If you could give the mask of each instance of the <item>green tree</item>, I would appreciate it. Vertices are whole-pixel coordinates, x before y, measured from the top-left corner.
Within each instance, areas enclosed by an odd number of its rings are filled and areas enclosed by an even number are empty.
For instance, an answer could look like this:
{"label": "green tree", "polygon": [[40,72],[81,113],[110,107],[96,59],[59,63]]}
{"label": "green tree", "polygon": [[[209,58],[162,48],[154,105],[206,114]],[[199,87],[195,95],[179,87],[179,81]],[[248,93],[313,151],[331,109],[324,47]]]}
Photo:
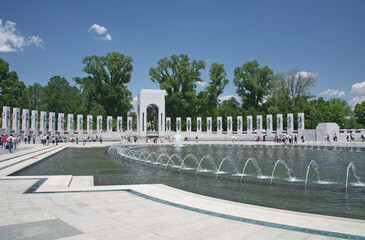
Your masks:
{"label": "green tree", "polygon": [[303,109],[307,100],[311,97],[310,90],[314,85],[315,81],[315,75],[310,73],[299,72],[295,69],[286,73],[280,73],[276,74],[275,79],[274,94],[274,98],[278,105],[281,111],[286,112],[295,112],[295,108],[298,112]]}
{"label": "green tree", "polygon": [[234,84],[236,87],[236,93],[241,97],[243,105],[246,107],[253,107],[257,109],[261,106],[264,101],[271,93],[273,88],[274,82],[274,76],[273,71],[267,66],[259,67],[259,63],[255,60],[250,62],[245,63],[242,67],[235,68],[234,73]]}
{"label": "green tree", "polygon": [[209,106],[210,114],[213,117],[217,116],[216,115],[217,108],[219,103],[219,97],[223,92],[225,87],[229,82],[229,81],[226,77],[226,73],[223,64],[214,63],[211,65],[210,72],[210,80],[209,84],[206,88],[206,90],[208,94],[208,104],[203,107]]}
{"label": "green tree", "polygon": [[41,97],[43,104],[43,110],[52,112],[61,113],[72,113],[77,111],[75,110],[80,110],[78,106],[80,106],[80,93],[76,86],[70,86],[68,81],[64,77],[58,76],[53,76],[49,81],[47,85],[43,88],[42,92]]}
{"label": "green tree", "polygon": [[160,89],[166,90],[167,94],[165,100],[168,111],[167,115],[172,117],[174,119],[179,116],[183,119],[188,116],[193,117],[195,116],[198,109],[196,92],[197,82],[201,82],[201,70],[205,68],[205,64],[204,61],[191,60],[185,53],[178,56],[173,54],[170,58],[159,59],[157,68],[150,68],[149,74],[152,81],[158,83],[159,83]]}
{"label": "green tree", "polygon": [[26,87],[24,82],[20,81],[16,72],[14,71],[9,71],[9,64],[0,57],[0,104],[1,110],[3,106],[23,108],[27,107],[27,102]]}
{"label": "green tree", "polygon": [[[85,64],[83,71],[89,75],[83,78],[77,77],[73,79],[79,84],[81,88],[83,97],[86,103],[85,109],[87,113],[104,112],[100,107],[101,106],[105,109],[105,114],[113,117],[122,116],[126,118],[128,113],[133,107],[131,103],[132,99],[132,93],[127,88],[126,84],[130,82],[133,69],[132,58],[117,52],[107,53],[107,56],[88,56],[83,59],[83,64]],[[96,103],[100,105],[96,109],[95,107]]]}
{"label": "green tree", "polygon": [[355,105],[354,114],[355,114],[356,122],[362,126],[363,128],[365,125],[365,101],[361,102],[363,103],[359,103]]}
{"label": "green tree", "polygon": [[38,110],[38,111],[42,109],[42,101],[43,87],[42,85],[38,83],[34,83],[34,84],[27,87],[26,91],[28,103],[28,108],[32,110]]}

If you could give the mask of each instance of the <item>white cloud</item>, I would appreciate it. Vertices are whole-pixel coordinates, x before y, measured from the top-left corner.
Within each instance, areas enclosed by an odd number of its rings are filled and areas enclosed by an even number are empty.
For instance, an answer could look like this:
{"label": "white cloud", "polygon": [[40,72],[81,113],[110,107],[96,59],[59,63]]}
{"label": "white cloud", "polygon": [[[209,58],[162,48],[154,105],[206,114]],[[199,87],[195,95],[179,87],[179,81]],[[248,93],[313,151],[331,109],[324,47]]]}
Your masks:
{"label": "white cloud", "polygon": [[219,100],[224,101],[231,99],[232,97],[236,99],[237,101],[239,98],[239,97],[232,95],[225,95],[227,96],[223,96],[219,97]]}
{"label": "white cloud", "polygon": [[362,81],[364,82],[353,84],[355,85],[352,85],[351,93],[356,94],[365,94],[365,81]]}
{"label": "white cloud", "polygon": [[112,39],[111,35],[107,33],[108,29],[103,26],[97,25],[99,24],[95,24],[91,26],[88,31],[92,33],[93,32],[94,32],[98,35],[100,36],[98,37],[95,38],[97,39],[108,40],[108,41],[112,40]]}
{"label": "white cloud", "polygon": [[203,81],[201,82],[197,82],[197,85],[202,86],[204,86],[208,84],[208,82]]}
{"label": "white cloud", "polygon": [[314,73],[303,71],[299,72],[297,72],[296,77],[299,77],[300,76],[305,78],[310,77],[316,77],[320,74],[316,73]]}
{"label": "white cloud", "polygon": [[354,106],[358,103],[363,103],[361,102],[365,101],[365,96],[357,96],[353,98],[349,101],[350,106],[351,105]]}
{"label": "white cloud", "polygon": [[89,28],[89,32],[95,31],[97,34],[102,35],[107,32],[107,29],[103,26],[97,25],[99,24],[95,24],[93,25]]}
{"label": "white cloud", "polygon": [[318,94],[323,95],[333,96],[342,97],[346,95],[345,91],[341,91],[337,89],[327,89],[327,90],[320,93]]}
{"label": "white cloud", "polygon": [[4,24],[1,18],[0,21],[0,52],[6,52],[23,51],[23,47],[31,45],[34,45],[43,49],[44,47],[44,43],[42,39],[38,36],[33,36],[27,37],[23,36],[21,32],[16,29],[16,23],[15,23],[11,21],[6,21]]}
{"label": "white cloud", "polygon": [[108,41],[112,40],[112,38],[110,34],[106,34],[106,37],[105,35],[104,40],[110,40]]}

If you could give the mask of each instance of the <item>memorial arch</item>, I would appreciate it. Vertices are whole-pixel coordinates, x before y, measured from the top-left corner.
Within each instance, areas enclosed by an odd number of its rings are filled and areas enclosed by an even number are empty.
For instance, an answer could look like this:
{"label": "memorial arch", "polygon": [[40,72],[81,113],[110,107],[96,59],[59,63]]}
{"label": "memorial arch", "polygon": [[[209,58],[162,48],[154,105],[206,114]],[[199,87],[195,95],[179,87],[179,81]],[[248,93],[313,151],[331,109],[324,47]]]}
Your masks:
{"label": "memorial arch", "polygon": [[142,89],[139,93],[137,97],[137,127],[140,137],[152,136],[165,137],[165,97],[166,93],[164,90],[160,90]]}

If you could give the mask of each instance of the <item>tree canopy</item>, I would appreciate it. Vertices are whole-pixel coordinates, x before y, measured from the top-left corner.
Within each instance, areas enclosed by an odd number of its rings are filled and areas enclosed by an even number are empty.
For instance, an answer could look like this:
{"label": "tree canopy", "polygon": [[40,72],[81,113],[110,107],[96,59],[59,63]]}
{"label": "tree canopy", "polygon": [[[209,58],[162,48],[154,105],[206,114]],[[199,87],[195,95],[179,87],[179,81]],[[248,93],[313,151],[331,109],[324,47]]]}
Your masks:
{"label": "tree canopy", "polygon": [[[150,68],[149,74],[152,81],[159,84],[160,88],[166,90],[166,115],[173,119],[191,117],[194,123],[199,116],[201,118],[222,116],[226,128],[226,116],[252,116],[272,114],[275,120],[277,113],[294,113],[305,112],[305,128],[314,129],[320,122],[335,122],[342,128],[365,128],[365,101],[357,104],[353,110],[346,100],[339,98],[334,98],[327,100],[321,97],[315,99],[309,90],[314,86],[316,75],[304,72],[300,72],[296,69],[283,73],[276,73],[267,66],[260,67],[259,63],[255,60],[246,62],[240,67],[235,68],[233,81],[237,94],[242,98],[240,103],[235,97],[222,101],[218,98],[223,94],[229,81],[223,64],[212,63],[209,69],[209,80],[205,80],[208,84],[203,91],[197,92],[197,84],[203,82],[202,72],[205,68],[205,62],[201,60],[192,60],[185,54],[162,58],[157,63],[157,67]],[[26,87],[15,71],[10,71],[9,64],[4,60],[0,58],[0,105],[42,111],[89,115],[115,116],[123,116],[124,120],[128,116],[136,116],[131,110],[132,95],[125,84],[130,83],[133,70],[132,58],[117,52],[112,52],[102,56],[90,55],[83,59],[85,77],[75,77],[76,86],[72,86],[66,78],[59,75],[51,77],[45,87],[38,83]],[[156,124],[156,117],[153,113],[150,117]]]}
{"label": "tree canopy", "polygon": [[130,82],[133,69],[132,58],[117,52],[107,53],[107,56],[88,56],[83,59],[83,64],[85,64],[83,70],[88,76],[83,78],[77,77],[74,78],[75,82],[80,86],[83,98],[86,104],[85,108],[85,112],[91,112],[101,114],[103,113],[112,117],[121,116],[126,117],[128,112],[132,109],[131,100],[132,102],[132,93],[127,88],[126,84]]}
{"label": "tree canopy", "polygon": [[201,70],[206,68],[203,60],[191,60],[185,53],[180,55],[173,55],[169,58],[163,58],[159,60],[157,64],[158,66],[154,68],[150,68],[149,74],[152,81],[158,83],[161,89],[166,90],[167,94],[165,101],[168,116],[173,118],[180,117],[195,116],[197,111],[197,101],[196,88],[198,82],[202,82],[201,75]]}

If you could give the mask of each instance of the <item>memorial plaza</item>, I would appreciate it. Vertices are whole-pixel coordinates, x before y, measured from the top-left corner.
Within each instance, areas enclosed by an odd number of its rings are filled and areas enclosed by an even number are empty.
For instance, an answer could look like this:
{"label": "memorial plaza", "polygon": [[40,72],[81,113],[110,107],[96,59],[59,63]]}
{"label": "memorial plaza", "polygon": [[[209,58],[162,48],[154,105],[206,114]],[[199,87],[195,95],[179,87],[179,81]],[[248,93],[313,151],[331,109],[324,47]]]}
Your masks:
{"label": "memorial plaza", "polygon": [[[73,129],[75,116],[70,113],[65,121],[64,113],[41,112],[25,109],[21,112],[19,108],[4,107],[2,133],[17,135],[21,140],[12,154],[6,149],[0,150],[0,239],[169,239],[365,239],[365,220],[290,211],[265,207],[219,199],[189,192],[161,184],[114,185],[94,186],[94,176],[53,175],[31,176],[10,176],[16,172],[62,151],[67,148],[82,148],[87,149],[112,146],[118,144],[122,147],[156,145],[173,147],[177,140],[176,135],[180,136],[183,145],[234,145],[267,147],[272,146],[286,146],[289,141],[280,142],[276,140],[278,136],[295,137],[297,141],[289,144],[301,146],[359,149],[361,155],[365,150],[365,143],[361,140],[365,130],[340,129],[335,123],[322,123],[315,129],[306,130],[304,126],[304,113],[299,113],[297,117],[290,113],[286,115],[285,129],[283,114],[277,114],[275,124],[272,115],[267,115],[263,124],[263,116],[246,116],[247,129],[243,129],[243,117],[224,119],[227,125],[223,128],[223,118],[174,119],[166,117],[163,98],[164,94],[161,90],[141,90],[138,99],[137,130],[133,129],[132,123],[133,119],[127,118],[127,129],[123,129],[123,117],[117,117],[117,130],[112,129],[113,117],[106,117],[107,129],[103,129],[103,116],[97,116],[95,131],[92,116],[88,116],[84,122],[82,115],[76,115],[76,129]],[[158,110],[158,130],[149,132],[147,128],[147,107],[153,104]],[[24,143],[24,136],[36,136],[35,142]],[[45,135],[51,136],[49,144],[42,144],[40,138]],[[62,136],[62,142],[52,143],[52,136]],[[159,139],[158,144],[144,140],[154,136]],[[137,137],[137,142],[127,141],[131,137]],[[172,121],[174,121],[176,129],[172,130]],[[347,139],[347,135],[351,135],[354,140]],[[78,144],[70,139],[79,139]],[[203,130],[203,120],[207,127]],[[267,137],[265,143],[261,136]],[[186,129],[182,129],[184,120]],[[233,130],[233,120],[236,126]],[[65,135],[68,141],[64,143]]]}

